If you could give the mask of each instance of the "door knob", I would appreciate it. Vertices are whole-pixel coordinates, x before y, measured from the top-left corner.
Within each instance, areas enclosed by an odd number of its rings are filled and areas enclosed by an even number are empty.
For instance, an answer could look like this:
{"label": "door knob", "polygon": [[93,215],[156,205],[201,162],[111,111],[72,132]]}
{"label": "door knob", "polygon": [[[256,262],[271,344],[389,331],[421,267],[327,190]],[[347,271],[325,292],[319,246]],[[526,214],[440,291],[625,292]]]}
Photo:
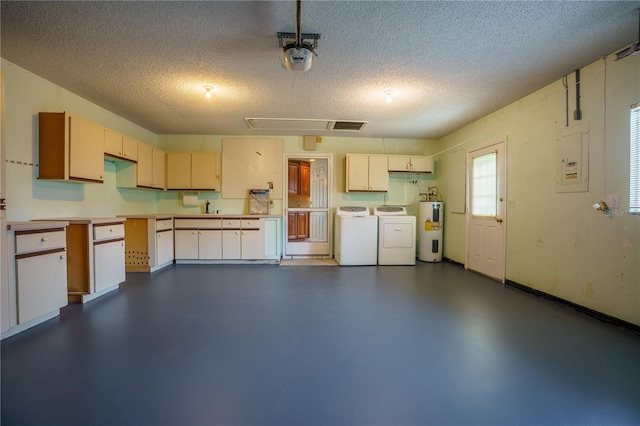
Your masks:
{"label": "door knob", "polygon": [[496,221],[499,223],[502,223],[503,221],[503,219],[499,217],[496,217]]}

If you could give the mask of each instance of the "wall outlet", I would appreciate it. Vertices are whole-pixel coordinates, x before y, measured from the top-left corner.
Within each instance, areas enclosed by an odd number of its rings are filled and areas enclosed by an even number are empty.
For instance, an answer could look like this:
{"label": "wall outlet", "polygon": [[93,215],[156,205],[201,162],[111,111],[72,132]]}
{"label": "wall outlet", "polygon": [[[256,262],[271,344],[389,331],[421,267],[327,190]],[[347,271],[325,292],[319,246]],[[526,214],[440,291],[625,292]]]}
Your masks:
{"label": "wall outlet", "polygon": [[607,203],[609,208],[612,209],[618,209],[619,207],[619,194],[612,194],[608,196],[608,201]]}
{"label": "wall outlet", "polygon": [[508,207],[515,207],[516,205],[516,201],[515,199],[511,199],[509,200],[508,201]]}

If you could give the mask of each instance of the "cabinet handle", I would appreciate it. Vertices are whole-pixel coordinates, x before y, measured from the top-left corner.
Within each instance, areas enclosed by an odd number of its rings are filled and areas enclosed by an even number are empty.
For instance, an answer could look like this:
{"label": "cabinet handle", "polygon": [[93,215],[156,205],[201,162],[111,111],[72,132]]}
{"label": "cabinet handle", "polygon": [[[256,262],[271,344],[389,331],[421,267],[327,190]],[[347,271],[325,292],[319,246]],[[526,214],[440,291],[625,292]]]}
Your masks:
{"label": "cabinet handle", "polygon": [[202,235],[202,232],[200,231],[197,233],[200,235]]}
{"label": "cabinet handle", "polygon": [[111,228],[109,228],[109,232],[112,233],[113,231],[113,229]]}
{"label": "cabinet handle", "polygon": [[41,242],[46,242],[47,240],[47,238],[46,237],[42,237],[41,240]]}
{"label": "cabinet handle", "polygon": [[194,231],[193,230],[192,235],[196,235],[196,232]]}
{"label": "cabinet handle", "polygon": [[60,255],[59,259],[60,257],[60,261],[61,260],[65,259],[64,255]]}

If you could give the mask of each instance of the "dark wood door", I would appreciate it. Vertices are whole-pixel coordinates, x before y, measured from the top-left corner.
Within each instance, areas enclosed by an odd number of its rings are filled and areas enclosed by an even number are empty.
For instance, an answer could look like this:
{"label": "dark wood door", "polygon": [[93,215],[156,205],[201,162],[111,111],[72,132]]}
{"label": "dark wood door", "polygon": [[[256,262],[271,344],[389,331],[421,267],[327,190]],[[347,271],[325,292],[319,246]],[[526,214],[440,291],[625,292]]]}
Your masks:
{"label": "dark wood door", "polygon": [[294,240],[298,238],[298,213],[296,212],[290,212],[288,215],[288,240]]}
{"label": "dark wood door", "polygon": [[297,233],[299,239],[304,239],[309,237],[309,212],[298,212],[297,223]]}

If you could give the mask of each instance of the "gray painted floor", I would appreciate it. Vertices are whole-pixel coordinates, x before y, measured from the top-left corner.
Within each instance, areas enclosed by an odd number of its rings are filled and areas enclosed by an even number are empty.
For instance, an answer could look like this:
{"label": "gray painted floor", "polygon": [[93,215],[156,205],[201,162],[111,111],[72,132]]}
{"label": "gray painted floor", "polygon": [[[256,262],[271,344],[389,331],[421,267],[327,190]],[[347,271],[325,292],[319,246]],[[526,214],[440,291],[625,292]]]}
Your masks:
{"label": "gray painted floor", "polygon": [[119,291],[84,305],[64,307],[61,316],[2,342],[2,425],[457,425],[640,425],[640,336],[598,321],[570,309],[479,276],[456,265],[418,263],[415,267],[241,266],[180,265],[152,274],[129,274]]}

